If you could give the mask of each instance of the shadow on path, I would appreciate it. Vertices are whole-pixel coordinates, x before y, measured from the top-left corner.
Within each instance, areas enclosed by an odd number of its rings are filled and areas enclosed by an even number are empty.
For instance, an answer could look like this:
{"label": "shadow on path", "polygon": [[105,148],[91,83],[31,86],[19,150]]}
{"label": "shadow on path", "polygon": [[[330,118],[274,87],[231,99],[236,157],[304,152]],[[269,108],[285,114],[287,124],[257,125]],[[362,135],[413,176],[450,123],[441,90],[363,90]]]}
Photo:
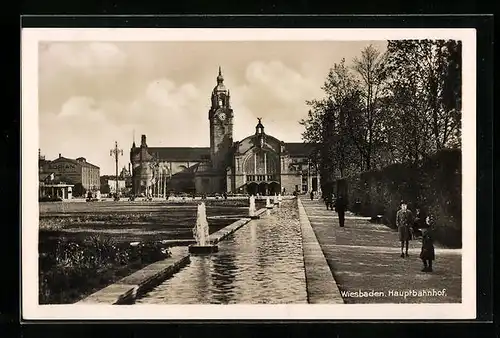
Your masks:
{"label": "shadow on path", "polygon": [[461,261],[462,255],[460,249],[446,249],[436,248],[436,259],[434,263],[434,273],[421,273],[422,263],[419,257],[421,242],[416,240],[410,242],[409,258],[400,258],[400,245],[397,232],[384,225],[369,223],[367,218],[359,217],[347,212],[344,229],[339,227],[337,213],[327,209],[322,202],[317,200],[312,201],[304,199],[302,202],[313,229],[344,299],[345,303],[461,303]]}

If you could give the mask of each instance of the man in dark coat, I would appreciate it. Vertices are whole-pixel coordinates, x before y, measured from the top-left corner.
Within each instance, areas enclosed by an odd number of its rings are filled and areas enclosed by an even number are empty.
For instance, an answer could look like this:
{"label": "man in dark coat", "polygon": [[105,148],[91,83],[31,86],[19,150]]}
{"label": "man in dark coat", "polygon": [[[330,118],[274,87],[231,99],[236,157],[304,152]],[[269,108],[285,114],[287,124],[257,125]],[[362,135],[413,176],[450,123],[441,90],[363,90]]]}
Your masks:
{"label": "man in dark coat", "polygon": [[[403,199],[400,204],[401,206],[400,210],[397,211],[396,218],[396,223],[398,230],[399,236],[399,240],[401,244],[401,256],[402,258],[410,256],[408,254],[409,241],[411,240],[411,229],[413,225],[414,219],[412,212],[408,209],[406,203]],[[405,252],[402,251],[406,248]]]}
{"label": "man in dark coat", "polygon": [[335,202],[335,210],[338,214],[339,220],[339,225],[340,227],[344,227],[345,219],[345,213],[347,206],[347,202],[343,195],[339,194],[339,195]]}

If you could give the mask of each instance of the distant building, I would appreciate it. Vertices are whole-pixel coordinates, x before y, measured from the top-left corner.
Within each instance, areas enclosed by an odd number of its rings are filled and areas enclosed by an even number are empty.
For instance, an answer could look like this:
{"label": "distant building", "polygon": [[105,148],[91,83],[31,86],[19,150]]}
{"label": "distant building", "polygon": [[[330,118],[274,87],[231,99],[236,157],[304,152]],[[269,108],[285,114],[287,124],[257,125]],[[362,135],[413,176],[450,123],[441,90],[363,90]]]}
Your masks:
{"label": "distant building", "polygon": [[99,167],[87,162],[83,156],[76,159],[64,158],[60,153],[58,158],[52,161],[46,160],[44,156],[39,155],[39,172],[40,176],[53,174],[56,181],[64,182],[74,186],[73,196],[83,195],[87,191],[96,191],[100,189],[100,171]]}
{"label": "distant building", "polygon": [[[101,176],[100,180],[101,192],[107,194],[113,194],[117,192],[116,186],[117,186],[116,176],[106,175],[102,176]],[[126,188],[126,180],[124,179],[119,176],[118,179],[118,190],[121,194]]]}
{"label": "distant building", "polygon": [[130,162],[128,171],[126,167],[124,167],[119,175],[119,179],[124,180],[125,182],[125,187],[128,189],[132,189],[132,177],[130,167]]}
{"label": "distant building", "polygon": [[210,133],[210,147],[147,147],[146,135],[142,135],[139,147],[134,142],[130,151],[130,161],[132,165],[132,174],[133,190],[135,194],[149,194],[162,189],[162,185],[166,182],[167,190],[178,192],[194,192],[204,194],[228,192],[255,194],[266,194],[304,192],[319,189],[319,176],[309,161],[314,145],[301,143],[286,143],[264,132],[264,126],[259,118],[254,133],[240,141],[233,142],[233,120],[236,115],[231,107],[229,90],[225,86],[220,67],[217,82],[211,94],[211,107],[208,114]]}

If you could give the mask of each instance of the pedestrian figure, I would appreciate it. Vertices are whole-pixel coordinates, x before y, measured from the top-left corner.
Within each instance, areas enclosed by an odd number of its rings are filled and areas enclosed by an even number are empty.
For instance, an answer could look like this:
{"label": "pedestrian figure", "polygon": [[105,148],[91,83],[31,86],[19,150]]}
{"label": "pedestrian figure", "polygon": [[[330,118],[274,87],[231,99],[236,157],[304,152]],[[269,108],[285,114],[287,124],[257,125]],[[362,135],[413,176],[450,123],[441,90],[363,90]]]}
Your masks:
{"label": "pedestrian figure", "polygon": [[339,220],[339,225],[340,227],[344,227],[345,217],[345,211],[347,207],[347,203],[344,197],[340,194],[336,200],[335,203],[335,210],[338,214]]}
{"label": "pedestrian figure", "polygon": [[435,257],[435,252],[433,236],[434,223],[431,216],[427,216],[426,221],[426,227],[422,229],[422,246],[420,256],[424,266],[421,272],[433,272],[432,264]]}
{"label": "pedestrian figure", "polygon": [[310,196],[311,201],[313,201],[314,197],[314,193],[311,189]]}
{"label": "pedestrian figure", "polygon": [[420,208],[416,208],[412,234],[414,239],[422,235],[422,233],[421,229],[425,227],[425,218],[424,218]]}
{"label": "pedestrian figure", "polygon": [[[409,241],[411,240],[411,228],[413,224],[414,219],[411,211],[407,207],[406,201],[402,200],[400,204],[402,208],[397,212],[396,219],[396,223],[398,230],[399,236],[399,240],[401,243],[401,258],[410,256],[408,254]],[[402,251],[406,248],[405,252]]]}
{"label": "pedestrian figure", "polygon": [[324,201],[326,206],[326,209],[329,210],[332,205],[333,201],[332,203],[332,194],[330,193],[325,193],[324,197]]}

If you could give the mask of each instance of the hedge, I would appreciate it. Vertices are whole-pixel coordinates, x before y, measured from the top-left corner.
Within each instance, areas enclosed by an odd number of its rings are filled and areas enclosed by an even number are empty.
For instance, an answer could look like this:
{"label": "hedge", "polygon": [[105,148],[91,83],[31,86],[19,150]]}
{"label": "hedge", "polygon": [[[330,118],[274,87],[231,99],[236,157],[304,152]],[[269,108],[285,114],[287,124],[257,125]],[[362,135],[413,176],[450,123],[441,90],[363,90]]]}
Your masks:
{"label": "hedge", "polygon": [[337,193],[344,193],[347,197],[350,210],[364,216],[374,217],[382,214],[384,223],[395,229],[395,216],[402,198],[407,201],[409,209],[414,212],[416,208],[420,208],[424,215],[431,214],[436,218],[436,241],[447,247],[462,247],[462,223],[461,154],[460,150],[443,150],[431,157],[418,163],[395,164],[380,170],[365,172],[353,177],[336,180],[336,187]]}

